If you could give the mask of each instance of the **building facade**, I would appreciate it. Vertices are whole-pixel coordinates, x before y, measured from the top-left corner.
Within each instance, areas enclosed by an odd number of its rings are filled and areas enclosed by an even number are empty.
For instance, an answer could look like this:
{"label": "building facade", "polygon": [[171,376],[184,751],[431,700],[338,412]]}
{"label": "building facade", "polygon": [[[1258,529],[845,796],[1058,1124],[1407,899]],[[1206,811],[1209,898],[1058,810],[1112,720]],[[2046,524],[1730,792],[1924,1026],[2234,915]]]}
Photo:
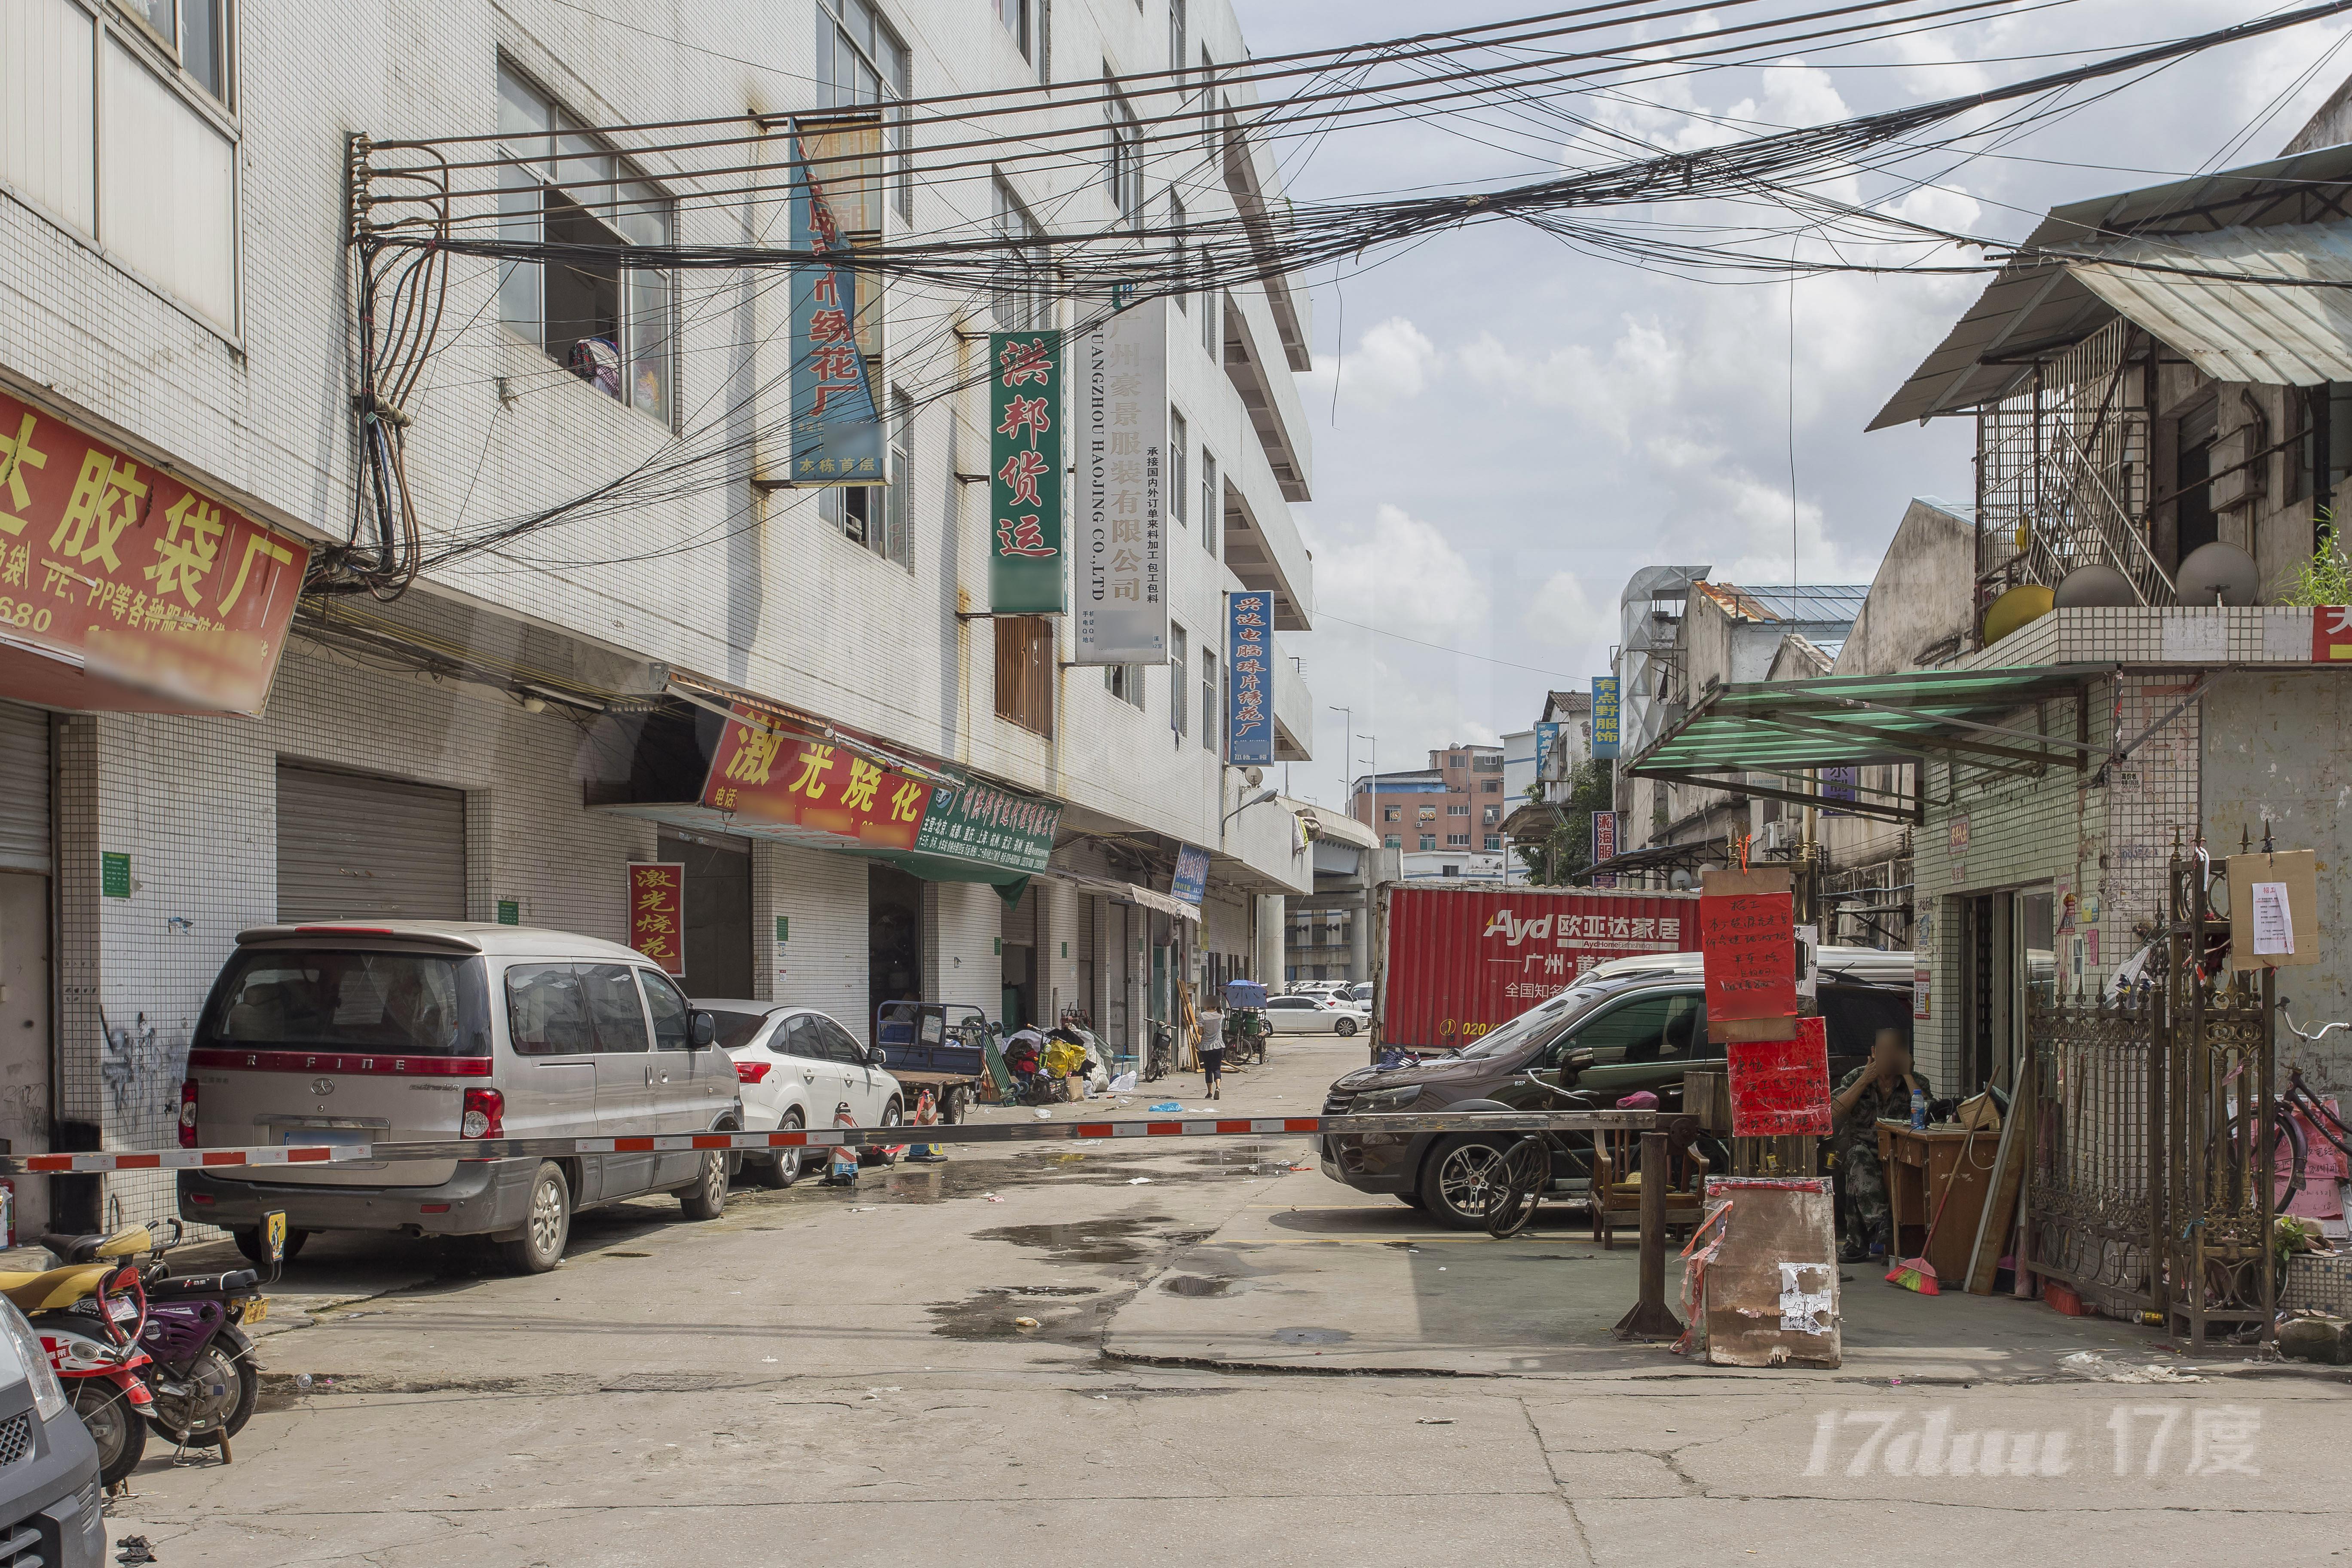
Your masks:
{"label": "building facade", "polygon": [[[213,977],[247,926],[358,917],[506,921],[630,940],[630,867],[673,863],[685,878],[681,963],[689,992],[821,1005],[863,1035],[878,1001],[919,994],[1024,1018],[1082,1015],[1124,1052],[1192,986],[1281,965],[1281,898],[1314,886],[1297,820],[1224,763],[1228,594],[1271,594],[1276,756],[1303,759],[1312,706],[1278,638],[1312,627],[1312,565],[1288,513],[1312,484],[1295,376],[1308,368],[1306,298],[1278,279],[1166,293],[1135,306],[1164,328],[1166,420],[1165,664],[1077,667],[1072,616],[991,616],[989,332],[1083,326],[1092,308],[1017,266],[972,296],[895,279],[869,290],[852,333],[879,419],[878,485],[800,485],[788,458],[796,363],[784,272],[623,267],[620,248],[782,244],[759,224],[789,184],[743,185],[809,126],[887,148],[835,190],[846,242],[1160,228],[1281,205],[1273,153],[1250,136],[1251,89],[1217,80],[1247,50],[1230,7],[1212,0],[945,7],[844,0],[707,5],[625,31],[553,0],[442,5],[426,37],[404,15],[322,5],[131,7],[104,0],[19,0],[0,27],[0,92],[47,106],[39,130],[0,132],[0,594],[35,638],[0,648],[0,952],[7,1137],[18,1152],[169,1143],[186,1047]],[[354,214],[385,235],[402,216],[395,142],[467,137],[426,156],[455,163],[452,230],[578,246],[564,263],[445,255],[362,316],[352,303]],[[925,148],[973,134],[891,101],[1174,69],[1079,110],[1037,107],[999,117],[994,159]],[[26,1226],[169,1213],[170,1178],[132,1175],[20,1194]],[[723,797],[705,776],[761,742],[842,808],[837,818]],[[641,127],[718,119],[760,133],[712,152]],[[391,336],[434,332],[404,386],[372,381]],[[1207,858],[1197,898],[1173,888],[1187,847]]]}

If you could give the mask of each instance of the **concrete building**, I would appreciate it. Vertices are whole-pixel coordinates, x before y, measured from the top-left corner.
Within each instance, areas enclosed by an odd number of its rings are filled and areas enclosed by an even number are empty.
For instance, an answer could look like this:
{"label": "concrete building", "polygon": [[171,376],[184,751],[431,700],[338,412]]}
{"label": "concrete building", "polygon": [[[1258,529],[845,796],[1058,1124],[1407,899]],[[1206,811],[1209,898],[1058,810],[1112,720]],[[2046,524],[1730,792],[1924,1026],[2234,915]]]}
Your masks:
{"label": "concrete building", "polygon": [[1378,833],[1385,847],[1408,852],[1440,849],[1444,830],[1446,785],[1442,773],[1433,769],[1359,775],[1351,785],[1351,814],[1356,821]]}
{"label": "concrete building", "polygon": [[1370,902],[1381,882],[1395,879],[1395,851],[1382,847],[1380,837],[1353,818],[1300,802],[1289,803],[1311,834],[1315,884],[1312,894],[1286,899],[1284,981],[1362,981],[1371,979],[1370,940],[1373,923]]}
{"label": "concrete building", "polygon": [[[414,916],[514,921],[628,940],[631,866],[674,861],[686,876],[682,965],[689,991],[819,1005],[863,1033],[877,999],[914,993],[1031,1016],[1084,1013],[1124,1052],[1189,984],[1280,964],[1281,897],[1315,885],[1294,817],[1223,764],[1224,596],[1244,587],[1273,593],[1276,637],[1312,626],[1312,564],[1288,514],[1313,478],[1294,375],[1308,368],[1307,298],[1277,278],[1139,304],[1166,328],[1168,667],[1077,668],[1068,616],[991,619],[984,358],[989,331],[1078,325],[1081,311],[1007,266],[1005,287],[969,296],[895,280],[869,294],[853,332],[887,438],[875,486],[799,487],[781,448],[794,369],[781,276],[451,256],[386,287],[367,359],[353,309],[353,196],[371,226],[425,213],[388,170],[440,155],[457,163],[457,231],[602,247],[751,243],[739,167],[775,154],[742,139],[713,153],[633,125],[823,113],[834,136],[888,139],[887,168],[835,184],[846,240],[1090,231],[1282,207],[1274,153],[1243,133],[1250,89],[1215,88],[1187,137],[1104,137],[1091,109],[1087,157],[1030,156],[1060,110],[1011,120],[994,168],[923,148],[971,132],[892,114],[891,99],[1026,88],[1059,77],[1191,69],[1185,94],[1248,51],[1228,5],[1080,0],[1043,7],[719,0],[625,28],[557,0],[450,0],[429,16],[322,5],[118,6],[89,0],[15,0],[0,29],[0,95],[42,111],[0,136],[0,590],[26,634],[0,649],[0,1132],[18,1152],[171,1143],[184,1055],[210,983],[240,929],[285,919]],[[718,748],[782,735],[846,793],[901,780],[904,845],[711,802]],[[20,1192],[20,1229],[168,1213],[171,1178],[136,1175]],[[1277,757],[1304,757],[1313,707],[1288,658],[1274,658]],[[359,592],[358,570],[401,560],[411,521],[418,575],[392,603]],[[404,388],[366,379],[431,319],[439,331]],[[1186,847],[1208,854],[1199,902],[1170,896]],[[355,504],[396,443],[398,495]],[[470,135],[436,155],[383,144]]]}

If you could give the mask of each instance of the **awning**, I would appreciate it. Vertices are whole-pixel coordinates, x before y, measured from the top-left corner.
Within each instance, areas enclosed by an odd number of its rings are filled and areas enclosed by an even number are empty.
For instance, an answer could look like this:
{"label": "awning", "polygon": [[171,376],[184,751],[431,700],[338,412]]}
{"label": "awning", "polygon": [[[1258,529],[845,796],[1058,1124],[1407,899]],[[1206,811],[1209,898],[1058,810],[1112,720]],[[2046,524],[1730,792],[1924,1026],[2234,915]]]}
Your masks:
{"label": "awning", "polygon": [[[2302,386],[2352,380],[2352,297],[2342,288],[2294,286],[2311,280],[2352,286],[2352,223],[2224,229],[2214,234],[2121,241],[2092,248],[2090,255],[2104,258],[2069,266],[2074,277],[2115,310],[2190,360],[2200,372],[2219,381]],[[2247,276],[2282,279],[2286,287],[2234,281]]]}
{"label": "awning", "polygon": [[1048,868],[1044,875],[1070,883],[1082,890],[1117,901],[1150,909],[1174,918],[1197,922],[1202,919],[1202,907],[1136,884]]}
{"label": "awning", "polygon": [[1695,871],[1704,867],[1728,864],[1733,857],[1729,847],[1718,838],[1693,842],[1660,845],[1627,851],[1595,863],[1578,875],[1580,881],[1589,883],[1593,876],[1648,874],[1683,869]]}
{"label": "awning", "polygon": [[1890,820],[1917,822],[1925,816],[1915,773],[1909,789],[1892,793],[1863,784],[1850,776],[1832,783],[1816,777],[1814,770],[1951,761],[1997,772],[2031,773],[2058,763],[2084,770],[2095,750],[2087,734],[2087,709],[2076,700],[2074,734],[2053,734],[2034,719],[2015,716],[2047,700],[2080,699],[2092,680],[2113,672],[2106,665],[2069,665],[1972,670],[1952,669],[1723,686],[1706,694],[1685,718],[1624,766],[1626,773]]}
{"label": "awning", "polygon": [[[2036,360],[2079,341],[2124,312],[2091,285],[2077,265],[2042,258],[2052,249],[2090,253],[2119,242],[2164,243],[2150,254],[2168,261],[2171,249],[2232,228],[2252,229],[2266,237],[2284,226],[2321,225],[2346,219],[2347,181],[2352,181],[2352,145],[2338,145],[2243,167],[2053,207],[2023,244],[2029,258],[2002,270],[1871,422],[1871,429],[1970,409],[2010,395],[2028,378]],[[2263,289],[2264,294],[2333,295],[2333,289]],[[2167,274],[2110,267],[2108,272],[2133,271],[2143,285]]]}

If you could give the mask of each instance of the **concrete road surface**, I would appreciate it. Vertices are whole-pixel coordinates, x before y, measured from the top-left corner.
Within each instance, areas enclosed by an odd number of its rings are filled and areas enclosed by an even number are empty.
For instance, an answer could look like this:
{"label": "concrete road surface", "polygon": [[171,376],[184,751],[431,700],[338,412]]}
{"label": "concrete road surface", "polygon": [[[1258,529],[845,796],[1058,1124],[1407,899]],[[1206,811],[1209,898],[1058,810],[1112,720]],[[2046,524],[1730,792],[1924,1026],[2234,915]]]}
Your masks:
{"label": "concrete road surface", "polygon": [[[464,1249],[394,1239],[314,1239],[276,1297],[265,1401],[226,1466],[152,1450],[110,1532],[147,1536],[163,1564],[559,1565],[924,1562],[1028,1568],[1159,1558],[1276,1563],[1895,1563],[2053,1557],[2073,1567],[2227,1559],[2320,1563],[2345,1554],[2347,1385],[2331,1375],[2174,1354],[2122,1325],[2066,1321],[2035,1304],[1902,1296],[1873,1279],[1848,1286],[1848,1363],[1841,1373],[1730,1373],[1606,1338],[1632,1288],[1631,1250],[1601,1254],[1569,1210],[1508,1244],[1433,1230],[1423,1215],[1326,1181],[1297,1138],[961,1152],[944,1165],[869,1173],[860,1191],[738,1189],[722,1220],[690,1225],[667,1199],[580,1216],[564,1267],[537,1279],[488,1276]],[[1225,1110],[1308,1113],[1362,1045],[1286,1037],[1271,1064],[1230,1082]],[[1202,1106],[1197,1076],[1129,1095],[1125,1115],[1167,1097]]]}

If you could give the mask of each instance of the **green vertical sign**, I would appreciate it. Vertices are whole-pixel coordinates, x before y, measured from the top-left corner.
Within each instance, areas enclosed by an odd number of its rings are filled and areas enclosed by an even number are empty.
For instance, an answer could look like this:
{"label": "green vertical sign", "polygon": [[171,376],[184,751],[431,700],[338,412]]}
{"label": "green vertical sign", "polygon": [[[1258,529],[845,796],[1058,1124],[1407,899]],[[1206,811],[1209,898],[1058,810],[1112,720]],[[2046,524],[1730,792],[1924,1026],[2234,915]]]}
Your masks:
{"label": "green vertical sign", "polygon": [[991,336],[991,606],[996,614],[1059,614],[1065,611],[1061,333],[1054,329]]}
{"label": "green vertical sign", "polygon": [[127,900],[132,896],[131,863],[128,854],[101,851],[101,892],[104,897]]}

